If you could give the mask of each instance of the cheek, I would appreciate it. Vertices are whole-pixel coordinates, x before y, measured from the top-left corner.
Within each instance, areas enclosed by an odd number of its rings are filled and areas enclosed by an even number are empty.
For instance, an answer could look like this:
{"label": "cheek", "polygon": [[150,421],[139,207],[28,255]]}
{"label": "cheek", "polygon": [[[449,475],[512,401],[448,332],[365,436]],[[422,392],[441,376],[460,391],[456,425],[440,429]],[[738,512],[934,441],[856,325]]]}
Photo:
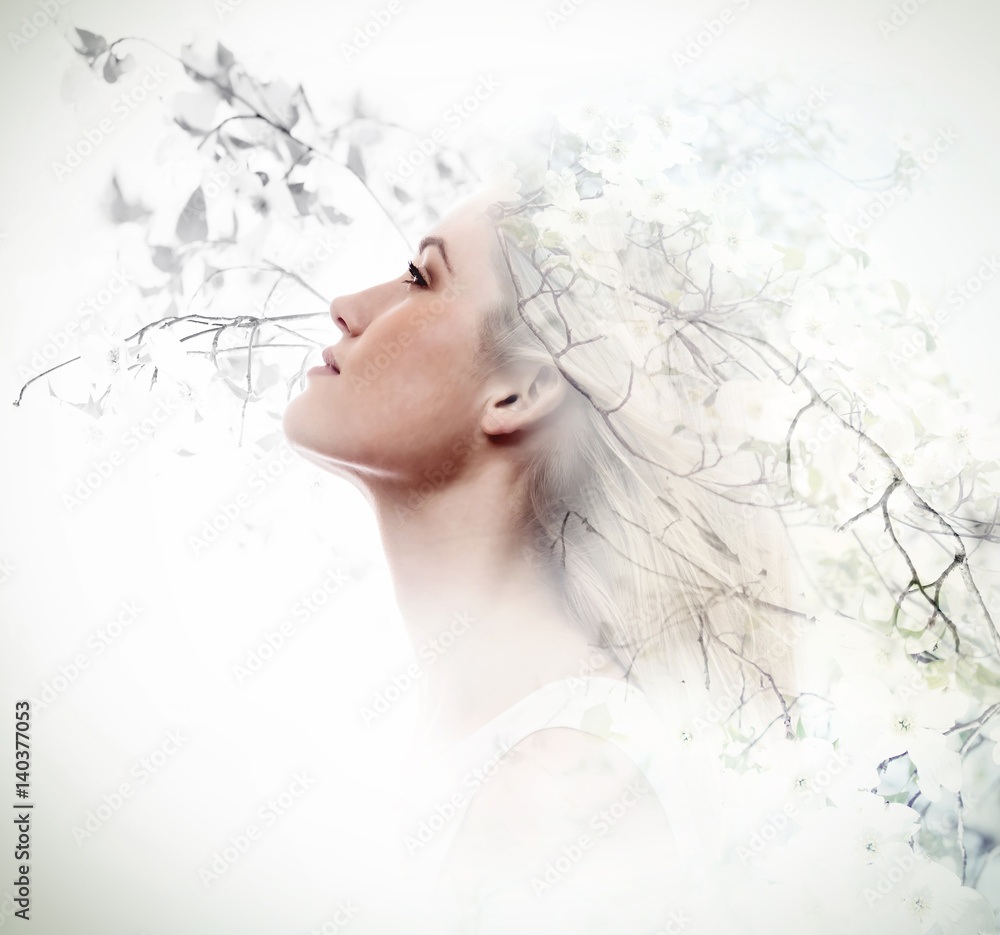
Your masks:
{"label": "cheek", "polygon": [[365,382],[365,387],[359,387],[357,395],[371,396],[387,406],[392,406],[411,415],[433,410],[453,397],[468,398],[473,366],[473,337],[464,316],[453,313],[435,316],[424,309],[404,318],[374,322],[363,336],[351,361],[351,367]]}
{"label": "cheek", "polygon": [[454,460],[456,447],[469,442],[478,427],[477,386],[473,373],[472,335],[444,322],[418,332],[410,321],[411,341],[400,341],[401,330],[371,325],[340,376],[313,378],[306,390],[287,405],[282,424],[289,441],[344,463],[419,476],[423,471],[437,469],[444,461]]}
{"label": "cheek", "polygon": [[367,369],[367,376],[372,377],[350,393],[357,406],[351,414],[352,433],[377,439],[384,455],[417,461],[440,459],[442,450],[448,450],[460,438],[467,438],[475,425],[476,388],[472,376],[470,351],[467,343],[454,335],[436,334],[428,331],[393,357],[386,346],[365,361],[377,370]]}

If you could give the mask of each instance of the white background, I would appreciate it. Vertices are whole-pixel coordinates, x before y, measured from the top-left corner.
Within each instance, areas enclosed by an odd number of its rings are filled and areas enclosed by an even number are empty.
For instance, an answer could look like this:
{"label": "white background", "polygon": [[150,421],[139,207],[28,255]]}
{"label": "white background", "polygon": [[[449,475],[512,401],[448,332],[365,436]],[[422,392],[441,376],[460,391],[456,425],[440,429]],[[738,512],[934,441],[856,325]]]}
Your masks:
{"label": "white background", "polygon": [[[36,720],[32,793],[37,805],[33,875],[37,933],[305,932],[326,922],[374,854],[371,825],[355,817],[377,802],[413,713],[409,698],[369,730],[357,712],[408,660],[372,521],[360,496],[300,463],[288,465],[253,503],[250,524],[274,525],[270,538],[233,530],[204,553],[193,556],[188,536],[249,484],[250,468],[237,457],[220,466],[165,460],[155,443],[143,448],[80,510],[68,511],[61,499],[93,456],[75,434],[54,434],[37,384],[21,408],[0,407],[2,459],[0,557],[12,569],[0,584],[0,673],[5,711],[16,697],[34,696],[82,651],[89,664]],[[219,38],[254,73],[303,83],[317,111],[349,99],[358,88],[388,116],[429,128],[485,74],[503,85],[477,117],[498,133],[545,102],[632,70],[669,85],[704,67],[738,77],[742,62],[791,62],[818,79],[830,74],[866,90],[851,99],[860,119],[957,130],[961,140],[877,226],[869,250],[885,271],[932,304],[1000,248],[1000,185],[997,181],[1000,7],[988,0],[929,0],[888,38],[875,25],[891,13],[891,3],[754,0],[682,76],[670,57],[724,4],[586,0],[558,26],[546,20],[556,2],[490,4],[407,0],[370,47],[347,62],[341,47],[380,4],[245,0],[225,10],[209,1],[72,0],[24,46],[13,51],[7,36],[39,9],[33,2],[1,0],[0,96],[5,134],[0,179],[0,338],[4,399],[14,400],[21,383],[16,370],[115,269],[97,205],[111,171],[159,134],[164,116],[155,100],[137,109],[72,176],[58,181],[51,164],[105,113],[117,90],[92,81],[65,38],[72,25],[113,38],[142,35],[174,53],[195,34]],[[996,414],[997,286],[992,284],[946,324],[937,350],[984,414]],[[305,623],[262,671],[240,685],[232,668],[337,566],[368,573]],[[221,879],[206,889],[197,872],[303,769],[317,782]],[[78,845],[72,832],[173,730],[188,739],[95,836]],[[87,646],[130,599],[144,610],[100,655]],[[140,68],[160,62],[172,71],[163,94],[185,82],[155,49],[131,46]],[[355,263],[353,280],[327,281],[331,296],[361,286],[369,269]],[[406,252],[387,239],[384,254],[371,257],[371,275]],[[0,759],[0,805],[5,805],[12,761],[6,752]],[[10,860],[3,844],[0,879],[7,880]]]}

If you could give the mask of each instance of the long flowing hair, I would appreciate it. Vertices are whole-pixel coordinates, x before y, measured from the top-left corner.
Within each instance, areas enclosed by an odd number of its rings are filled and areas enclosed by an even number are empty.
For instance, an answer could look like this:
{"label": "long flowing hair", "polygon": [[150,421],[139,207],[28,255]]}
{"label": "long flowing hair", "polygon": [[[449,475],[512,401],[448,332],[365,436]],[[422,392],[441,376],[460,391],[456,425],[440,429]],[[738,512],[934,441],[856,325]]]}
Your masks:
{"label": "long flowing hair", "polygon": [[[516,360],[553,364],[570,384],[567,429],[537,446],[523,470],[524,533],[530,558],[548,571],[571,614],[592,641],[616,657],[662,715],[679,750],[711,736],[752,740],[772,726],[790,736],[793,729],[786,701],[796,685],[794,575],[785,530],[766,479],[754,474],[759,462],[725,443],[726,426],[738,427],[739,415],[716,392],[727,375],[747,367],[728,352],[709,362],[713,342],[690,325],[696,317],[656,298],[670,293],[677,274],[661,253],[630,234],[628,219],[621,215],[620,249],[571,255],[546,243],[544,228],[532,222],[552,204],[544,185],[513,204],[483,201],[496,233],[492,261],[503,295],[482,319],[480,357],[486,371]],[[689,785],[703,785],[718,751],[701,757],[697,770],[688,772]]]}

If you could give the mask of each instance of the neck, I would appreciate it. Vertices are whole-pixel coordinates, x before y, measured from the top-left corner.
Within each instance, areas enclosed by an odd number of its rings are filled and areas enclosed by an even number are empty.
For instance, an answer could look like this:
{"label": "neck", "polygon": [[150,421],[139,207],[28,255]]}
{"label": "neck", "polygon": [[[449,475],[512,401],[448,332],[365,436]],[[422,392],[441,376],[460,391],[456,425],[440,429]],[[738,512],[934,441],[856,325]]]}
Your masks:
{"label": "neck", "polygon": [[531,560],[530,540],[518,524],[512,467],[500,459],[477,466],[415,504],[412,489],[382,484],[371,490],[399,608],[417,655],[421,704],[421,732],[430,748],[446,748],[484,724],[530,692],[552,681],[582,674],[621,675],[622,669],[599,654],[563,607],[557,589],[542,566]]}

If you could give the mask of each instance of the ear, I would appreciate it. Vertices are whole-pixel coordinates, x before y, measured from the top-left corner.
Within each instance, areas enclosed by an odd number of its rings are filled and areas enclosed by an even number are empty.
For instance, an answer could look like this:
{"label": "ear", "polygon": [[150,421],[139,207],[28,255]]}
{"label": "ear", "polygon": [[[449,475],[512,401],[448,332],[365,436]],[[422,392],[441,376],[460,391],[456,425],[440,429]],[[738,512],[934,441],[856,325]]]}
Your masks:
{"label": "ear", "polygon": [[507,369],[499,376],[489,397],[481,422],[482,430],[489,435],[504,435],[531,427],[559,407],[567,395],[568,383],[552,363],[521,363]]}

